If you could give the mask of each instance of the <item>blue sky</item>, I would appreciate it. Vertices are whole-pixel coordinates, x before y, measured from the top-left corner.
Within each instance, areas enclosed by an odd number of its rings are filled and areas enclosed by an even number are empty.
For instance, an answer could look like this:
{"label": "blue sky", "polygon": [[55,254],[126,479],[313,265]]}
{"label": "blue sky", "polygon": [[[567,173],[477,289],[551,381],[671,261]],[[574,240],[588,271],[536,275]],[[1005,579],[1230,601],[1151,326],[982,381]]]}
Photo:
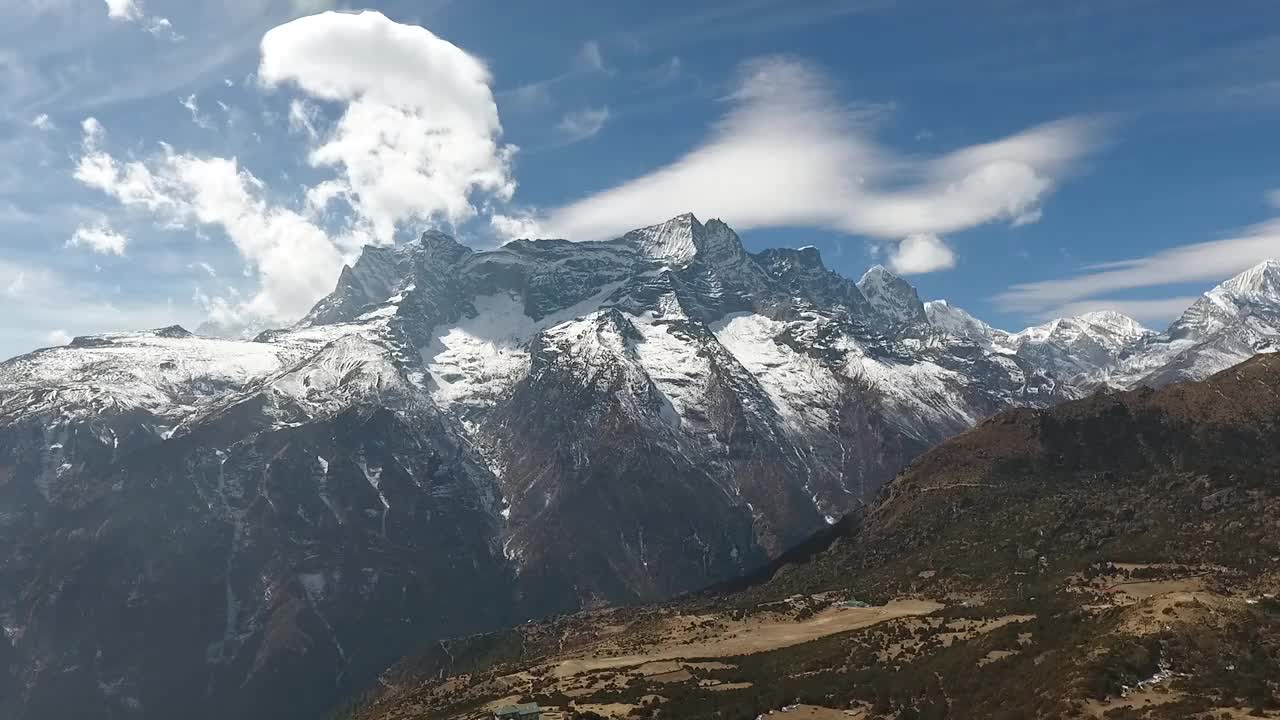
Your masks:
{"label": "blue sky", "polygon": [[689,210],[736,226],[749,247],[816,245],[833,268],[854,277],[877,261],[906,273],[925,298],[945,298],[1000,327],[1015,329],[1063,313],[1113,307],[1161,328],[1206,288],[1280,250],[1280,7],[1268,0],[1193,1],[885,0],[686,2],[388,2],[357,6],[318,0],[0,0],[0,284],[0,357],[64,341],[71,335],[170,324],[231,328],[287,323],[333,284],[339,268],[365,243],[403,240],[430,226],[445,227],[479,248],[527,233],[592,240]]}

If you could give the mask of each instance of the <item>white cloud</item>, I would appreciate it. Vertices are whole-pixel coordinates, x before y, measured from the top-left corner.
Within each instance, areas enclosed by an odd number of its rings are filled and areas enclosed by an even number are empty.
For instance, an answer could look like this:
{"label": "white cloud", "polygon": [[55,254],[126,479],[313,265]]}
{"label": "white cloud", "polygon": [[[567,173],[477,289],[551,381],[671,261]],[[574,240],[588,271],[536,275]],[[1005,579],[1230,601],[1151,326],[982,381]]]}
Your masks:
{"label": "white cloud", "polygon": [[490,227],[498,237],[504,240],[525,239],[542,237],[541,229],[535,217],[527,213],[521,213],[510,215],[495,213],[490,218]]}
{"label": "white cloud", "polygon": [[164,38],[176,42],[183,40],[183,36],[175,31],[170,20],[164,17],[154,16],[146,19],[143,23],[144,30],[155,37]]}
{"label": "white cloud", "polygon": [[160,16],[149,16],[144,13],[142,5],[136,0],[105,0],[109,18],[116,21],[139,23],[144,31],[158,38],[165,38],[176,42],[182,40],[182,36],[175,31],[170,20]]}
{"label": "white cloud", "polygon": [[1027,222],[1036,219],[1040,204],[1079,159],[1096,145],[1097,124],[1081,120],[1066,120],[1034,128],[996,142],[965,148],[933,159],[901,156],[875,142],[868,127],[832,94],[826,79],[811,67],[789,59],[770,58],[746,64],[737,90],[731,95],[732,108],[707,141],[667,167],[551,212],[545,226],[553,235],[581,240],[606,238],[663,217],[691,211],[705,217],[724,217],[742,229],[771,226],[814,226],[883,238],[898,238],[919,233],[943,234],[994,221]]}
{"label": "white cloud", "polygon": [[43,113],[38,115],[31,121],[30,126],[39,130],[47,132],[57,128],[51,120],[49,115]]}
{"label": "white cloud", "polygon": [[1059,314],[1063,308],[1080,307],[1082,302],[1115,304],[1121,302],[1106,298],[1108,294],[1142,288],[1160,287],[1190,282],[1219,282],[1269,258],[1280,258],[1280,219],[1274,219],[1247,229],[1238,236],[1212,241],[1174,247],[1151,255],[1084,267],[1084,272],[1066,278],[1014,285],[994,298],[1004,309],[1044,316]]}
{"label": "white cloud", "polygon": [[209,118],[201,114],[196,93],[193,93],[186,97],[179,99],[180,104],[190,113],[193,123],[202,129],[213,130],[213,123]]}
{"label": "white cloud", "polygon": [[129,21],[137,21],[142,19],[143,15],[141,9],[135,0],[105,0],[109,17],[114,20]]}
{"label": "white cloud", "polygon": [[603,129],[610,116],[609,107],[600,108],[589,108],[567,113],[563,116],[557,127],[564,137],[565,144],[574,143],[594,137]]}
{"label": "white cloud", "polygon": [[71,335],[64,330],[60,329],[56,329],[51,331],[50,331],[46,337],[48,343],[52,346],[58,346],[67,345],[73,339]]}
{"label": "white cloud", "polygon": [[105,130],[101,123],[94,117],[87,117],[81,124],[83,135],[83,144],[86,149],[93,149],[99,146],[105,134]]}
{"label": "white cloud", "polygon": [[391,243],[399,226],[442,221],[457,225],[478,213],[470,197],[480,192],[500,201],[508,200],[515,189],[510,166],[516,147],[500,144],[502,129],[491,90],[489,72],[482,62],[422,27],[397,24],[376,11],[357,14],[324,13],[299,19],[270,30],[263,38],[258,80],[268,88],[292,84],[315,99],[346,104],[340,120],[318,140],[308,159],[313,166],[335,168],[344,198],[358,214],[359,230],[381,243]]}
{"label": "white cloud", "polygon": [[955,253],[937,235],[921,233],[908,236],[894,249],[889,258],[890,268],[901,275],[922,274],[955,268],[956,262]]}
{"label": "white cloud", "polygon": [[289,320],[304,314],[316,300],[331,289],[344,258],[326,232],[295,211],[270,204],[263,197],[264,184],[232,158],[205,158],[178,153],[164,144],[160,153],[144,160],[120,161],[100,148],[105,136],[99,122],[86,120],[85,152],[77,163],[76,179],[113,197],[127,207],[145,208],[173,226],[193,222],[222,229],[257,276],[260,285],[254,297],[246,299],[238,311],[256,319]]}
{"label": "white cloud", "polygon": [[67,243],[67,247],[86,247],[98,254],[111,254],[119,256],[123,256],[129,241],[128,237],[112,229],[109,224],[104,222],[92,225],[82,225],[78,227]]}

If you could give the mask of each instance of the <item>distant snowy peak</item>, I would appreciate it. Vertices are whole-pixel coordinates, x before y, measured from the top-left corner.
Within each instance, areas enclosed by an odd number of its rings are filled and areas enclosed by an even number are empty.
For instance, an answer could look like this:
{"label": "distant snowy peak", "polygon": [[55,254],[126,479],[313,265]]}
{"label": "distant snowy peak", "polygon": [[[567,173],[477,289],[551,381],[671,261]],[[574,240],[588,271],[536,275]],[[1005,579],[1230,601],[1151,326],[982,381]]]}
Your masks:
{"label": "distant snowy peak", "polygon": [[896,324],[919,324],[928,322],[927,314],[915,288],[879,264],[869,269],[857,283],[857,287],[876,310]]}
{"label": "distant snowy peak", "polygon": [[976,342],[985,346],[990,346],[998,339],[1005,339],[1009,334],[994,328],[962,309],[951,305],[947,300],[938,300],[925,303],[924,308],[929,323],[936,332]]}
{"label": "distant snowy peak", "polygon": [[726,262],[732,263],[746,258],[746,252],[737,234],[723,222],[713,219],[703,224],[691,213],[685,213],[660,224],[631,231],[619,240],[636,248],[642,256],[664,261],[674,267],[684,267],[699,259],[712,264]]}
{"label": "distant snowy peak", "polygon": [[1258,297],[1274,302],[1280,302],[1280,260],[1268,259],[1223,283],[1207,294],[1228,294],[1241,298]]}
{"label": "distant snowy peak", "polygon": [[1065,345],[1074,345],[1084,343],[1094,343],[1112,352],[1128,347],[1139,338],[1156,334],[1133,319],[1115,311],[1098,311],[1071,317],[1059,318],[1039,326],[1032,327],[1014,335],[1014,342],[1018,344],[1031,344],[1054,343]]}
{"label": "distant snowy peak", "polygon": [[1228,280],[1207,292],[1170,327],[1169,334],[1174,339],[1203,340],[1229,327],[1254,314],[1274,315],[1280,312],[1280,263],[1273,259],[1269,259]]}
{"label": "distant snowy peak", "polygon": [[1135,320],[1120,313],[1109,311],[1102,311],[1058,319],[1022,331],[1009,337],[1008,344],[1019,356],[1059,378],[1070,382],[1088,384],[1087,379],[1098,377],[1141,344],[1156,335]]}

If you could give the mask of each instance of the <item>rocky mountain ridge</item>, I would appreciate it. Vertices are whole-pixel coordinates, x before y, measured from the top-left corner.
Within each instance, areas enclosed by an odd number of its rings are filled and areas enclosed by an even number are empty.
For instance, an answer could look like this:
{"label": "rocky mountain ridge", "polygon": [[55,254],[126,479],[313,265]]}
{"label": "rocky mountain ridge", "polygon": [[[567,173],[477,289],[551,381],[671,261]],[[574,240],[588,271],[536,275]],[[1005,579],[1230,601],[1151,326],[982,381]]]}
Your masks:
{"label": "rocky mountain ridge", "polygon": [[[1114,318],[1067,322],[1020,340],[977,322],[943,323],[961,310],[921,301],[911,285],[879,267],[856,283],[827,269],[814,248],[747,251],[729,226],[684,215],[606,242],[520,241],[478,252],[437,231],[395,248],[369,248],[301,322],[242,342],[194,336],[180,328],[87,337],[0,363],[0,616],[14,691],[0,705],[15,718],[47,718],[73,711],[104,717],[311,717],[313,708],[288,701],[304,688],[317,707],[343,696],[420,642],[542,614],[665,597],[741,574],[873,499],[883,484],[918,454],[1008,406],[1046,407],[1081,395],[1089,383],[1066,382],[1059,368],[1098,357],[1137,358],[1129,346],[1176,347],[1178,366],[1195,373],[1266,338],[1265,278],[1226,293],[1248,328],[1220,319],[1181,336],[1153,336]],[[1111,369],[1105,381],[1151,375]]]}
{"label": "rocky mountain ridge", "polygon": [[831,720],[1133,718],[1164,720],[1276,717],[1280,701],[1276,654],[1280,647],[1280,526],[1273,520],[1279,507],[1280,356],[1265,353],[1203,381],[1123,392],[1106,392],[1046,409],[1009,409],[923,455],[890,483],[874,507],[847,516],[758,572],[711,590],[644,607],[585,612],[441,643],[399,663],[339,717],[354,720],[465,719],[506,703],[535,702],[551,717],[611,719],[673,717],[691,720],[776,716]]}

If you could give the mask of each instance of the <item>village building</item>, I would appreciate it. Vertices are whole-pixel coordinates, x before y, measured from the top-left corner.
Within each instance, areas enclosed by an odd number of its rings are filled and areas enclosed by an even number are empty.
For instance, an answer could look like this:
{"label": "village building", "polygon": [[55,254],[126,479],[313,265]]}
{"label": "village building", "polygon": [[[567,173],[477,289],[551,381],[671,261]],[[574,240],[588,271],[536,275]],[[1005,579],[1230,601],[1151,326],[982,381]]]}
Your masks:
{"label": "village building", "polygon": [[541,716],[541,710],[538,704],[534,703],[524,703],[526,704],[507,705],[499,707],[495,710],[493,716],[494,720],[539,720]]}

